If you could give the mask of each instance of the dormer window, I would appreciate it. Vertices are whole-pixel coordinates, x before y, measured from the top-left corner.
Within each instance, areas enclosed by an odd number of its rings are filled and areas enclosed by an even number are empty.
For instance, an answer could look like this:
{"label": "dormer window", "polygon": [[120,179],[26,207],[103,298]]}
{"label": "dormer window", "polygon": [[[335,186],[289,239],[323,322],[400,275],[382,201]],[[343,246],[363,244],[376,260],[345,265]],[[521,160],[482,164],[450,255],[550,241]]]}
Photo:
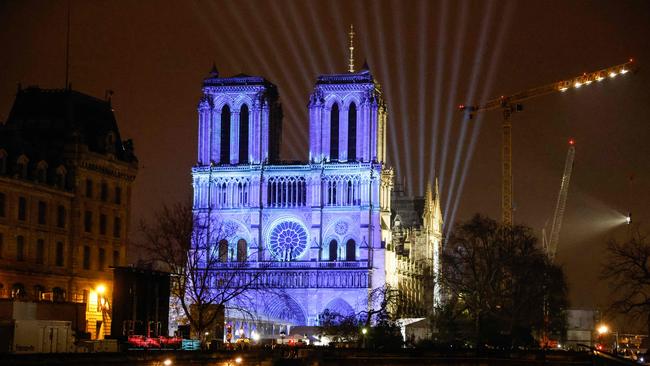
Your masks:
{"label": "dormer window", "polygon": [[39,183],[47,183],[47,170],[48,164],[44,161],[40,161],[37,165],[37,172],[36,176]]}
{"label": "dormer window", "polygon": [[55,181],[56,186],[62,189],[66,189],[66,176],[67,172],[64,166],[60,165],[56,170],[56,183]]}
{"label": "dormer window", "polygon": [[29,160],[23,153],[17,160],[16,173],[18,177],[18,178],[25,179],[27,178],[27,167]]}
{"label": "dormer window", "polygon": [[106,135],[105,142],[106,148],[106,152],[110,153],[114,153],[115,151],[115,140],[116,142],[115,134],[112,130]]}

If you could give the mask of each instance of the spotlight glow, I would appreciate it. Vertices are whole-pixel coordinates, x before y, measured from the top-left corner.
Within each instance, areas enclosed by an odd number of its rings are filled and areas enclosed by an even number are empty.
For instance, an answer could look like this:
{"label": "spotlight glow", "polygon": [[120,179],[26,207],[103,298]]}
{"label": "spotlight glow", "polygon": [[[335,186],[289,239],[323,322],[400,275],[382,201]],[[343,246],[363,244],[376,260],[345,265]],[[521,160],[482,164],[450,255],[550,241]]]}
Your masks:
{"label": "spotlight glow", "polygon": [[617,75],[616,72],[610,72],[609,75],[610,78],[613,78]]}
{"label": "spotlight glow", "polygon": [[574,85],[575,88],[580,88],[582,85],[582,83],[578,82],[577,81]]}

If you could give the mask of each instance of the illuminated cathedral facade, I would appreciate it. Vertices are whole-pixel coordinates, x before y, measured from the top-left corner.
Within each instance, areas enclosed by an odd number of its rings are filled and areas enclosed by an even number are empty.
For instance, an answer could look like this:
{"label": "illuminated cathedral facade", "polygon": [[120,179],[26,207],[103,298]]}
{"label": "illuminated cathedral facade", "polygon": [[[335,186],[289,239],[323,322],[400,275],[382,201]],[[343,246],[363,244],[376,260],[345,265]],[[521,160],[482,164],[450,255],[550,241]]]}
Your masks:
{"label": "illuminated cathedral facade", "polygon": [[[386,165],[387,108],[381,89],[365,65],[361,71],[319,76],[309,100],[309,158],[303,162],[283,162],[279,157],[282,126],[282,113],[277,87],[264,78],[242,74],[232,77],[220,77],[215,67],[203,84],[203,95],[199,103],[198,154],[197,164],[192,170],[195,214],[229,230],[209,244],[220,253],[224,270],[235,265],[262,276],[266,285],[282,291],[282,302],[262,295],[253,310],[259,318],[270,323],[293,325],[319,325],[319,315],[326,309],[342,314],[350,314],[367,309],[369,292],[387,285],[403,289],[410,302],[429,305],[412,307],[413,311],[426,307],[433,308],[436,289],[424,294],[416,279],[424,271],[438,272],[442,222],[437,194],[428,188],[421,222],[417,229],[404,229],[393,239],[396,215],[391,215],[391,194],[393,187],[393,170]],[[227,313],[227,319],[237,317]]]}

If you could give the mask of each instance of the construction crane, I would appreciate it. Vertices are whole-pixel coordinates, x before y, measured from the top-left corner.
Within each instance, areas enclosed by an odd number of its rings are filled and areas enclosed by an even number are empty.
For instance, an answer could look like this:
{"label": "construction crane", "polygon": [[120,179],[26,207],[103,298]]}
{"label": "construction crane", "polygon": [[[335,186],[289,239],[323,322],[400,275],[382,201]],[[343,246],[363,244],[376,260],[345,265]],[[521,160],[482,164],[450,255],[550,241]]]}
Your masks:
{"label": "construction crane", "polygon": [[635,62],[631,58],[628,62],[589,73],[585,73],[576,77],[556,82],[543,86],[526,90],[509,96],[502,96],[488,101],[483,104],[469,105],[460,105],[459,110],[466,112],[470,120],[476,113],[501,109],[503,114],[502,131],[502,181],[501,204],[502,222],[507,225],[512,225],[513,221],[512,162],[512,126],[511,117],[512,113],[522,111],[524,106],[520,103],[526,100],[557,92],[564,92],[570,88],[579,88],[595,82],[600,82],[608,78],[614,78],[635,69]]}
{"label": "construction crane", "polygon": [[546,253],[551,262],[554,260],[557,250],[559,239],[559,235],[561,228],[566,205],[568,190],[574,163],[575,151],[575,141],[572,139],[569,140],[569,147],[566,158],[565,165],[560,188],[553,218],[551,229],[550,237],[546,239],[545,230],[543,237],[543,245]]}

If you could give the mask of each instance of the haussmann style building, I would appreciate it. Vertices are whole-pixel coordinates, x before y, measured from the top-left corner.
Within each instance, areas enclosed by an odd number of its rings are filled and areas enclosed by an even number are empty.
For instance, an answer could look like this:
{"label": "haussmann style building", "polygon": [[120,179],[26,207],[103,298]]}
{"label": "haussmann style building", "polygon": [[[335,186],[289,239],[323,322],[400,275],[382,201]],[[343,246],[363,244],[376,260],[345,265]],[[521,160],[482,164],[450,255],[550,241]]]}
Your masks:
{"label": "haussmann style building", "polygon": [[0,297],[0,301],[61,302],[86,303],[85,326],[81,326],[94,340],[110,333],[110,312],[112,284],[112,270],[108,267],[123,265],[126,261],[129,218],[132,187],[137,171],[137,162],[131,140],[122,141],[110,102],[68,89],[45,89],[30,87],[18,91],[8,118],[0,127]]}

